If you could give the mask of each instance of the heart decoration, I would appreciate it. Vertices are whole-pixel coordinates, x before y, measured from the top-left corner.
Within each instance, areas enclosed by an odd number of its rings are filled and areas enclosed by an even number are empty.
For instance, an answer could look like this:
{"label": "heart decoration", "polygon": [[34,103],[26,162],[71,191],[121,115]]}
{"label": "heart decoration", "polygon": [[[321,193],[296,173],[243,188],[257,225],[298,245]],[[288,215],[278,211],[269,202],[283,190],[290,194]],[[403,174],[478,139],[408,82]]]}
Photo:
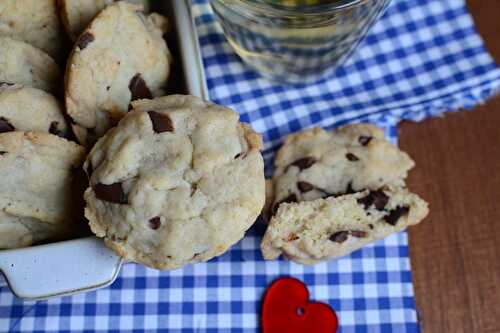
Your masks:
{"label": "heart decoration", "polygon": [[307,288],[302,281],[288,277],[276,280],[268,289],[265,295],[262,308],[262,333],[304,333],[308,332],[321,333],[333,333],[337,331],[338,325],[338,320],[335,311],[328,304],[317,302],[309,302],[309,293]]}

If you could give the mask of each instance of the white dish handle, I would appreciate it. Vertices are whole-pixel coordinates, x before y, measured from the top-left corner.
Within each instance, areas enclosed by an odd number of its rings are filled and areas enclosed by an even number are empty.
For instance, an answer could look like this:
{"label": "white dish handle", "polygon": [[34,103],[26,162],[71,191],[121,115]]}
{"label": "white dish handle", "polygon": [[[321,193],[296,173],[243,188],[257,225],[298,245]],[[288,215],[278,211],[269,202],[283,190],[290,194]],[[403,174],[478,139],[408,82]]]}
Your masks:
{"label": "white dish handle", "polygon": [[63,296],[104,287],[110,284],[116,279],[123,260],[103,244],[102,240],[92,237],[87,237],[81,239],[31,247],[21,249],[0,251],[0,269],[13,293],[17,296],[24,299],[38,300],[58,296]]}

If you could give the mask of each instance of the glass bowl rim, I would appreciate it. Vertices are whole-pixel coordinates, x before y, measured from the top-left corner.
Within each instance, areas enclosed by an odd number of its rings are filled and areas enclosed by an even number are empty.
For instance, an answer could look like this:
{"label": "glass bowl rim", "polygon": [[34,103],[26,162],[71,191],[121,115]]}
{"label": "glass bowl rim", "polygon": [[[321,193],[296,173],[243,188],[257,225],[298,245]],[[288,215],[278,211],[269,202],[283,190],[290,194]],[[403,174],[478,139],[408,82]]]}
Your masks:
{"label": "glass bowl rim", "polygon": [[[350,9],[358,5],[363,2],[370,1],[377,1],[375,0],[339,0],[331,3],[312,5],[289,6],[275,3],[270,3],[253,0],[231,0],[232,5],[240,6],[246,10],[246,14],[259,14],[264,13],[278,16],[295,15],[321,15]],[[217,2],[223,6],[227,6],[224,0],[211,0],[210,3]]]}

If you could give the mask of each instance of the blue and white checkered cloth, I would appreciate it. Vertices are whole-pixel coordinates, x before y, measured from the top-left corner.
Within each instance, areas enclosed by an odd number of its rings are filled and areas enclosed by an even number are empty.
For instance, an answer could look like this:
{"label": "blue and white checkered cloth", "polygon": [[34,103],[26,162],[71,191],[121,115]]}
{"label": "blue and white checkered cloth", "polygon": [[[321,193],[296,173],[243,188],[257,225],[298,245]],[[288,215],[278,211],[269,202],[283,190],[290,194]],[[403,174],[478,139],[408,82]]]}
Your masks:
{"label": "blue and white checkered cloth", "polygon": [[[394,140],[396,134],[396,124],[402,119],[419,120],[448,111],[471,107],[482,102],[500,89],[500,71],[485,50],[462,0],[395,0],[350,59],[332,76],[314,85],[287,87],[265,80],[245,66],[232,51],[221,32],[206,1],[196,0],[191,6],[198,30],[210,97],[215,102],[229,106],[240,112],[243,121],[248,122],[264,136],[266,161],[268,165],[276,147],[287,134],[311,126],[333,127],[350,122],[369,121],[383,126]],[[5,286],[0,289],[0,331],[19,332],[42,332],[93,331],[137,332],[166,329],[170,332],[257,332],[262,295],[269,283],[280,276],[291,275],[305,281],[313,299],[329,303],[338,313],[341,326],[340,332],[419,332],[414,299],[406,233],[396,234],[341,259],[308,267],[281,260],[264,262],[259,251],[259,241],[264,229],[257,224],[246,237],[227,253],[211,261],[169,272],[161,272],[133,264],[126,264],[114,285],[98,291],[46,301],[24,302],[15,298]]]}

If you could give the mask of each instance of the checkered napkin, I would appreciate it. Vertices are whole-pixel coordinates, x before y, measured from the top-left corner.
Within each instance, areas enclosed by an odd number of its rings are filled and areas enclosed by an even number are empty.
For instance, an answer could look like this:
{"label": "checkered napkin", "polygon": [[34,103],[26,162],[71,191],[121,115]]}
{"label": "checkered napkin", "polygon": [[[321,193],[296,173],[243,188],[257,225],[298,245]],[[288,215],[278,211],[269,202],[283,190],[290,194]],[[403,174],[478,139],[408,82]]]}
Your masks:
{"label": "checkered napkin", "polygon": [[[244,65],[232,51],[222,34],[206,1],[192,2],[192,11],[197,25],[210,96],[213,101],[229,106],[240,112],[242,121],[248,122],[264,136],[266,162],[269,166],[275,149],[287,134],[311,126],[333,127],[350,122],[368,121],[383,126],[390,137],[395,140],[397,122],[403,119],[416,120],[480,103],[500,89],[500,72],[485,50],[462,0],[395,0],[351,58],[329,78],[309,86],[286,87],[263,79]],[[23,332],[105,331],[136,332],[163,329],[173,332],[258,332],[262,295],[269,283],[280,276],[290,275],[301,279],[308,285],[312,298],[329,303],[339,314],[341,332],[418,332],[417,314],[414,301],[406,233],[398,233],[343,258],[309,267],[282,260],[264,262],[259,251],[259,242],[264,229],[258,222],[242,240],[227,253],[209,262],[194,265],[170,272],[161,272],[133,264],[126,264],[116,282],[110,287],[94,292],[39,302],[24,302],[15,298],[5,286],[0,289],[0,331]]]}

